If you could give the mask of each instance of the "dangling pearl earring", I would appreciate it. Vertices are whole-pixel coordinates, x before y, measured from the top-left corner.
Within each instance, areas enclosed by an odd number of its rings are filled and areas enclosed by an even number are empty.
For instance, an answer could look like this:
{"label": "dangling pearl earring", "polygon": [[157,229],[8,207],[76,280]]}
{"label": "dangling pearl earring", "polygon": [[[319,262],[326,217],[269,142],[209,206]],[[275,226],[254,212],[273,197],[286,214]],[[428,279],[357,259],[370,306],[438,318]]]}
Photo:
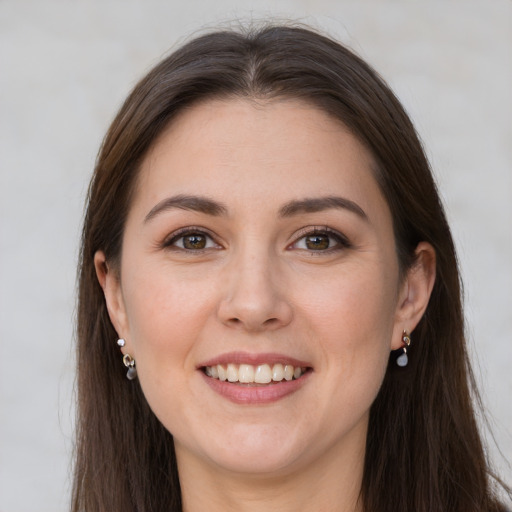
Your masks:
{"label": "dangling pearl earring", "polygon": [[[134,380],[137,376],[137,371],[135,367],[135,361],[129,354],[125,354],[122,359],[124,364],[128,369],[126,376],[129,380]],[[117,340],[117,344],[120,348],[125,346],[125,340],[121,338]]]}
{"label": "dangling pearl earring", "polygon": [[403,353],[397,358],[396,362],[398,366],[403,367],[407,366],[408,362],[407,348],[410,346],[411,342],[410,335],[404,330],[402,334],[402,340],[405,345],[403,348]]}
{"label": "dangling pearl earring", "polygon": [[137,376],[137,371],[135,367],[135,361],[129,354],[125,354],[123,357],[123,361],[124,365],[128,368],[128,370],[126,375],[127,379],[132,380],[136,378]]}

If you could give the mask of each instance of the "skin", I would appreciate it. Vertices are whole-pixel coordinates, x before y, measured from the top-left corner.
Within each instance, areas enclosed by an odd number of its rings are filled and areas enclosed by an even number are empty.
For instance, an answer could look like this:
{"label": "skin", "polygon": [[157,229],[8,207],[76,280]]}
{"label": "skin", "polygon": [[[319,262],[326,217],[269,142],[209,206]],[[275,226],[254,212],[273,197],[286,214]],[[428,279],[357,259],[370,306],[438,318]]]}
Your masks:
{"label": "skin", "polygon": [[[431,246],[422,242],[416,250],[417,262],[400,281],[390,212],[373,176],[371,155],[343,125],[305,102],[286,100],[259,102],[232,99],[204,102],[184,111],[159,138],[143,162],[125,229],[120,269],[110,269],[102,252],[96,253],[95,262],[113,325],[126,342],[123,352],[135,357],[140,383],[151,408],[174,437],[185,510],[324,510],[355,511],[361,483],[369,410],[383,380],[390,350],[402,347],[402,330],[412,331],[424,313],[434,281],[435,255]],[[253,354],[275,352],[307,362],[311,370],[299,390],[275,402],[238,404],[212,390],[198,365],[233,350]],[[338,207],[280,215],[283,206],[294,200],[339,196],[356,204],[365,214]],[[167,208],[155,213],[155,207],[176,194],[207,197],[226,208],[220,216],[183,208]],[[178,230],[189,227],[207,243],[204,249],[184,249]],[[311,249],[311,241],[320,241],[320,249]]]}

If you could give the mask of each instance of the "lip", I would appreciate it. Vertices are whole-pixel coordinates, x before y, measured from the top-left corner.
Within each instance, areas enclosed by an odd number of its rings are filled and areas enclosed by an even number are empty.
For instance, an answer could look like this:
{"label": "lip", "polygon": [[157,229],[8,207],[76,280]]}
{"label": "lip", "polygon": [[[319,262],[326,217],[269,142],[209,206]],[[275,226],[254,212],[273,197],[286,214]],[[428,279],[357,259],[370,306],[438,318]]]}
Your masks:
{"label": "lip", "polygon": [[267,364],[271,365],[279,363],[285,365],[287,364],[295,367],[312,368],[311,364],[283,354],[275,353],[265,353],[253,354],[245,352],[229,352],[231,353],[226,353],[201,363],[197,367],[197,369],[201,369],[207,366],[222,365],[226,365],[230,363],[235,364],[247,364],[256,366],[263,364]]}
{"label": "lip", "polygon": [[[213,391],[234,403],[247,405],[270,404],[286,397],[298,391],[309,379],[312,373],[312,367],[310,363],[279,353],[261,353],[255,354],[244,352],[229,352],[200,363],[197,368],[205,381]],[[212,378],[206,375],[203,370],[206,366],[225,365],[230,364],[249,364],[255,366],[265,364],[271,365],[276,364],[291,365],[295,367],[307,368],[307,370],[300,378],[289,381],[285,380],[266,385],[232,383]]]}
{"label": "lip", "polygon": [[298,379],[289,381],[283,381],[265,385],[257,385],[233,383],[226,381],[222,381],[207,376],[204,372],[200,371],[200,373],[212,390],[228,400],[237,404],[253,405],[273,403],[299,390],[309,379],[312,373],[311,370],[309,370]]}

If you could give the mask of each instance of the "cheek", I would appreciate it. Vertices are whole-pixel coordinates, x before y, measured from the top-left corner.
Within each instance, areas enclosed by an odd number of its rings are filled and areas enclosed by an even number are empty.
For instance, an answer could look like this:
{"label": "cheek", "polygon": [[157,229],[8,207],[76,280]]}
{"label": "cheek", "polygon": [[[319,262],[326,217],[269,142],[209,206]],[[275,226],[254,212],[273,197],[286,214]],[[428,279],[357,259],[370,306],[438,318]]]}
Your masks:
{"label": "cheek", "polygon": [[352,267],[343,272],[331,275],[329,279],[312,287],[308,287],[302,294],[302,299],[297,299],[297,303],[304,304],[308,311],[305,315],[311,319],[315,330],[324,331],[324,338],[332,343],[332,351],[336,353],[338,348],[344,352],[347,348],[352,351],[367,350],[390,338],[395,318],[397,287],[392,271],[387,274],[377,265],[360,269]]}
{"label": "cheek", "polygon": [[329,376],[327,383],[334,402],[340,408],[348,407],[363,411],[371,405],[381,385],[387,366],[394,323],[396,303],[396,283],[383,272],[371,271],[371,267],[364,273],[350,272],[336,281],[331,280],[326,293],[320,294],[309,302],[309,314],[303,315],[310,319],[310,336],[322,345],[321,369],[325,369]]}
{"label": "cheek", "polygon": [[189,355],[204,325],[207,321],[211,310],[211,300],[206,287],[200,289],[192,283],[182,280],[160,268],[152,268],[146,265],[144,273],[138,272],[126,273],[125,302],[129,326],[130,338],[142,381],[148,368],[151,368],[152,379],[168,373],[163,366],[172,367],[178,365],[185,370],[190,360]]}
{"label": "cheek", "polygon": [[190,395],[191,391],[187,386],[187,378],[195,372],[194,349],[197,345],[210,315],[212,301],[204,289],[201,294],[189,283],[166,277],[164,271],[153,272],[146,266],[144,275],[136,273],[126,278],[125,301],[129,325],[130,339],[136,361],[139,382],[150,407],[162,423],[170,430],[176,423],[176,418],[183,418],[191,399]]}

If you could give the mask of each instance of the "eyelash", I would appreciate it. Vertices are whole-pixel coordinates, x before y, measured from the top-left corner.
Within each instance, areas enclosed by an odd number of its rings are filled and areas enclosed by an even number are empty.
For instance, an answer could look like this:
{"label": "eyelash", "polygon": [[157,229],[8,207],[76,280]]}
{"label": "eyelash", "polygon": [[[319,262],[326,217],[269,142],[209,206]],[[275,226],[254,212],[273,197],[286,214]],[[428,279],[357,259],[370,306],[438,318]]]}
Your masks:
{"label": "eyelash", "polygon": [[[347,238],[340,233],[325,226],[312,227],[305,228],[298,238],[288,247],[310,252],[313,255],[318,255],[343,250],[351,247],[351,244]],[[334,247],[329,244],[329,247],[325,249],[317,249],[299,248],[295,247],[303,240],[309,237],[313,237],[316,236],[326,236],[335,241]]]}
{"label": "eyelash", "polygon": [[[164,248],[178,250],[191,253],[198,252],[202,252],[207,250],[220,248],[220,245],[215,241],[213,236],[203,228],[191,226],[189,227],[183,228],[175,232],[167,239],[163,242],[162,247]],[[207,244],[210,243],[210,247],[206,247],[201,249],[189,249],[185,247],[176,246],[176,242],[183,239],[188,236],[197,235],[205,238]]]}
{"label": "eyelash", "polygon": [[[313,255],[318,255],[346,249],[352,246],[346,237],[340,233],[325,226],[321,227],[312,227],[304,228],[294,242],[287,247],[287,249],[296,249],[309,252]],[[213,236],[203,228],[191,226],[179,230],[175,232],[167,239],[163,242],[162,247],[167,249],[178,250],[191,253],[197,253],[212,249],[222,248],[215,240]],[[300,242],[308,237],[313,237],[316,236],[326,236],[335,241],[335,245],[331,247],[330,243],[326,249],[316,249],[300,248],[296,247]],[[206,238],[207,247],[198,249],[191,249],[175,245],[179,240],[183,240],[185,237],[196,235]]]}

